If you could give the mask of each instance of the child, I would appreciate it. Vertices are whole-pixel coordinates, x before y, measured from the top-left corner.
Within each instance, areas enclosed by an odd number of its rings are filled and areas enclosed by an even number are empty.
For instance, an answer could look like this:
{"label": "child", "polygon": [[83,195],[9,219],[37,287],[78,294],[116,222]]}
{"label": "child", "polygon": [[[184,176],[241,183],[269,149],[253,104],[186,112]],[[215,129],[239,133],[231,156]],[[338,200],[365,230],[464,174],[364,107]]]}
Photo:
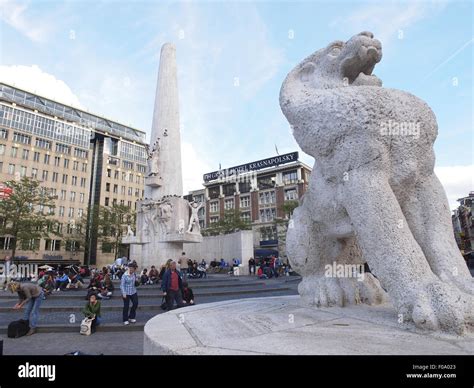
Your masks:
{"label": "child", "polygon": [[192,289],[188,287],[188,283],[184,281],[182,285],[183,286],[182,290],[182,294],[183,302],[184,302],[189,305],[194,305],[194,297]]}
{"label": "child", "polygon": [[89,297],[89,301],[83,310],[85,317],[93,319],[91,326],[91,332],[95,334],[96,328],[101,322],[101,317],[100,319],[101,313],[100,311],[101,307],[101,302],[97,300],[97,295],[92,293]]}

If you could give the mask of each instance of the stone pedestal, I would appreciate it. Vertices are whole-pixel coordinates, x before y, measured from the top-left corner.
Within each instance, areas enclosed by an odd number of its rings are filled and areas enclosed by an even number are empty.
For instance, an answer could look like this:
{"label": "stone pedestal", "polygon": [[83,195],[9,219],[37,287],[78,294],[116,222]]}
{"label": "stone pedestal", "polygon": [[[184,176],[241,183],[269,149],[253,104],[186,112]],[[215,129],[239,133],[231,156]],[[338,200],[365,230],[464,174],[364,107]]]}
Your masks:
{"label": "stone pedestal", "polygon": [[318,309],[301,304],[299,296],[284,296],[234,300],[200,305],[174,310],[158,315],[147,322],[144,329],[144,355],[423,355],[435,355],[474,354],[474,337],[470,335],[463,338],[446,334],[429,335],[417,329],[410,323],[399,324],[396,310],[388,304],[375,306],[361,305],[357,306],[322,308]]}

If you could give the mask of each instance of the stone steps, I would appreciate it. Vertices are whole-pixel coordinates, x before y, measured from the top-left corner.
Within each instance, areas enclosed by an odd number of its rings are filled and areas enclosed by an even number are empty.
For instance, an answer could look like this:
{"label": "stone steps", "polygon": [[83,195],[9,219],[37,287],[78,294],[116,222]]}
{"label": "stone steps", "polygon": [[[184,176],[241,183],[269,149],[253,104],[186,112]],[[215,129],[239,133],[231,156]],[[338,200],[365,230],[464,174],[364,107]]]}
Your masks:
{"label": "stone steps", "polygon": [[[257,289],[253,288],[234,290],[221,290],[217,289],[210,292],[194,292],[196,300],[205,297],[209,297],[251,294],[258,294],[275,292],[280,291],[289,291],[290,287],[266,287]],[[41,312],[68,311],[75,312],[82,311],[86,303],[84,295],[76,296],[77,301],[82,300],[82,303],[74,303],[74,305],[56,306],[52,305],[48,306],[47,304],[48,300],[44,301],[40,309]],[[101,310],[106,311],[121,310],[122,302],[121,298],[118,295],[109,300],[102,301]],[[160,307],[156,304],[161,301],[163,297],[162,293],[143,295],[139,293],[139,301],[142,299],[153,299],[157,302],[154,304],[143,304],[139,303],[139,309],[141,309]],[[2,306],[0,309],[0,313],[5,313],[12,312],[12,306]],[[112,302],[116,305],[108,305],[109,302]]]}

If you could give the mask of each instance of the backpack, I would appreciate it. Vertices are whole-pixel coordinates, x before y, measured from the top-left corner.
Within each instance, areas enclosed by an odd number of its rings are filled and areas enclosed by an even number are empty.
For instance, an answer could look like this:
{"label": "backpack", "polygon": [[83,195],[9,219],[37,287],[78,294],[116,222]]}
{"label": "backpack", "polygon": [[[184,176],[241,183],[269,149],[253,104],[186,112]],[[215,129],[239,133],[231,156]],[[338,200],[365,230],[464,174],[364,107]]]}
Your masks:
{"label": "backpack", "polygon": [[30,329],[29,325],[29,321],[21,319],[16,321],[11,322],[8,326],[7,333],[9,338],[18,338],[26,335]]}
{"label": "backpack", "polygon": [[91,328],[93,319],[87,317],[82,320],[80,328],[80,334],[88,336],[91,335]]}

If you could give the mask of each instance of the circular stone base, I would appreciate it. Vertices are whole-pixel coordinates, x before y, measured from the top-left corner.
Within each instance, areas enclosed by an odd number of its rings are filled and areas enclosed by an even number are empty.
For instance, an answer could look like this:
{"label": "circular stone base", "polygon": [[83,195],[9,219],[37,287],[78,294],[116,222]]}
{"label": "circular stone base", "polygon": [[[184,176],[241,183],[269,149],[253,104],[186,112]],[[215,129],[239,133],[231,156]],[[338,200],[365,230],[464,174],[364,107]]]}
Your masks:
{"label": "circular stone base", "polygon": [[424,332],[416,329],[410,324],[399,324],[397,313],[390,305],[374,306],[362,305],[343,307],[318,308],[303,306],[299,296],[284,296],[236,300],[199,305],[171,311],[157,316],[147,322],[144,331],[144,354],[149,355],[180,354],[187,355],[248,355],[269,354],[298,355],[302,354],[329,355],[435,354],[474,354],[474,335],[459,337],[445,334]]}

